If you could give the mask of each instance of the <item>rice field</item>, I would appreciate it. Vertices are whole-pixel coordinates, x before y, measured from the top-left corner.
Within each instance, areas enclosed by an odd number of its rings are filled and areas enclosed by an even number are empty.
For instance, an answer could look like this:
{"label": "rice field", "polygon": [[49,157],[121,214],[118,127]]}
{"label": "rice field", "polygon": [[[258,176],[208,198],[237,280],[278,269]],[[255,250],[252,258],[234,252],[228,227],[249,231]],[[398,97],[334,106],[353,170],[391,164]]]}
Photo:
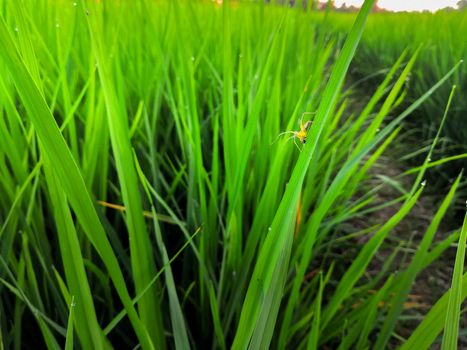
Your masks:
{"label": "rice field", "polygon": [[[354,81],[366,91],[377,83],[403,51],[407,50],[412,54],[419,49],[417,60],[406,82],[406,95],[403,107],[415,99],[437,81],[453,66],[461,60],[467,60],[467,41],[464,34],[467,30],[467,16],[465,10],[452,12],[442,11],[435,13],[375,13],[370,16],[362,40],[362,44],[354,58]],[[438,156],[455,156],[466,152],[467,129],[465,119],[467,112],[467,100],[464,95],[467,90],[467,69],[464,63],[449,79],[447,83],[431,96],[410,119],[415,141],[423,140],[425,149],[430,147],[431,141],[436,134],[453,84],[456,88],[449,115],[443,128],[443,133],[440,143]],[[436,175],[445,181],[457,171],[467,166],[467,162],[463,159],[454,163],[451,167],[443,167]],[[347,14],[334,14],[331,23],[338,30],[345,32],[351,25],[352,17]]]}
{"label": "rice field", "polygon": [[[467,276],[464,271],[467,230],[465,177],[457,161],[465,159],[466,104],[466,45],[461,29],[467,26],[467,12],[383,15],[370,12],[375,0],[366,0],[358,15],[311,11],[302,7],[252,1],[43,1],[0,1],[0,338],[1,349],[228,349],[453,349],[466,343],[462,304],[467,295]],[[440,268],[450,283],[436,291],[425,286]],[[424,23],[402,40],[404,26],[409,28],[414,17]],[[437,187],[430,180],[442,171],[445,180]],[[447,25],[436,31],[430,21],[441,21]],[[388,30],[392,21],[399,23],[396,30]],[[416,128],[417,142],[408,137]]]}

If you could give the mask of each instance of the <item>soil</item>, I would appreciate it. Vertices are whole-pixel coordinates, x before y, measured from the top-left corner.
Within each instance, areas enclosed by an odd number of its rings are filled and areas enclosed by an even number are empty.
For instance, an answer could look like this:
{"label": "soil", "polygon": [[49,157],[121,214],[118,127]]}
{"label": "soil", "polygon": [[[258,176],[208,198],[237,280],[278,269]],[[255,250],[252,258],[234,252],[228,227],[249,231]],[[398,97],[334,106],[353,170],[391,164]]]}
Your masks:
{"label": "soil", "polygon": [[[403,270],[410,263],[411,259],[434,215],[443,197],[448,192],[438,193],[435,188],[430,189],[429,182],[421,197],[403,221],[392,230],[391,234],[368,268],[368,274],[376,274],[382,269],[383,264],[398,246],[402,245],[406,249],[401,249],[395,260],[394,273],[398,269]],[[418,276],[412,288],[408,302],[401,316],[407,319],[399,322],[396,332],[402,338],[407,339],[415,329],[423,317],[443,294],[450,288],[456,252],[456,246],[451,246],[442,254],[441,258],[435,261],[423,271]],[[405,171],[397,160],[398,156],[389,150],[390,156],[380,158],[379,164],[372,168],[369,175],[373,180],[368,181],[370,187],[378,185],[381,181],[375,176],[382,173],[393,179]],[[360,226],[361,229],[386,222],[396,213],[401,204],[397,204],[372,213],[365,217],[365,226]],[[452,231],[459,228],[459,223],[445,218],[442,222],[435,236],[433,245],[447,238]],[[390,186],[385,186],[378,194],[376,205],[385,203],[399,196],[400,193]],[[467,328],[467,313],[463,313],[461,319],[461,328],[459,340],[459,349],[467,349],[467,336],[462,334],[462,330]],[[406,189],[410,189],[415,177],[401,179],[401,185]],[[396,348],[402,344],[394,336],[390,343],[390,348]],[[440,347],[441,336],[431,348],[436,349]],[[356,222],[355,225],[362,225],[362,222]]]}

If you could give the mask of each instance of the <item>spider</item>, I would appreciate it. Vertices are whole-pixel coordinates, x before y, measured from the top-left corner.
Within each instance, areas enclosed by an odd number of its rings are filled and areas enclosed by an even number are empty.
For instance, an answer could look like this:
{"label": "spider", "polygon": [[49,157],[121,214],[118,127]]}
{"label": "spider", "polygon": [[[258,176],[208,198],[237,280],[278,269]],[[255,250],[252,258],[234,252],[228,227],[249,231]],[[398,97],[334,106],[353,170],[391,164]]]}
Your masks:
{"label": "spider", "polygon": [[294,139],[294,143],[297,147],[300,151],[301,150],[298,144],[297,143],[297,138],[302,144],[306,144],[307,134],[309,129],[312,124],[312,120],[309,120],[304,123],[303,122],[303,116],[306,114],[314,114],[316,113],[308,112],[304,112],[301,117],[300,120],[300,130],[298,131],[286,131],[279,134],[278,137],[279,137],[285,134],[293,134],[286,140]]}

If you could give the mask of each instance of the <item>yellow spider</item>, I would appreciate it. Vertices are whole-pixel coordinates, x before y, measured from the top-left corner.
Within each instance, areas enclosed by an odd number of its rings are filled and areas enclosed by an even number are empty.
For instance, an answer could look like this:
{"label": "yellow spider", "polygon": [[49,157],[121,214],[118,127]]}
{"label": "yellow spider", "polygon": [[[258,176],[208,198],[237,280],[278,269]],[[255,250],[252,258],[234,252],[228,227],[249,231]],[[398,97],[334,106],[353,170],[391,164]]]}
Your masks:
{"label": "yellow spider", "polygon": [[316,113],[308,112],[304,112],[301,117],[300,122],[300,130],[298,131],[286,131],[279,134],[278,137],[279,137],[285,134],[293,134],[286,140],[294,139],[294,142],[297,147],[300,151],[301,150],[299,146],[296,141],[299,140],[302,144],[306,144],[307,134],[309,129],[312,124],[312,120],[309,120],[304,123],[303,122],[303,115],[308,114],[314,114]]}

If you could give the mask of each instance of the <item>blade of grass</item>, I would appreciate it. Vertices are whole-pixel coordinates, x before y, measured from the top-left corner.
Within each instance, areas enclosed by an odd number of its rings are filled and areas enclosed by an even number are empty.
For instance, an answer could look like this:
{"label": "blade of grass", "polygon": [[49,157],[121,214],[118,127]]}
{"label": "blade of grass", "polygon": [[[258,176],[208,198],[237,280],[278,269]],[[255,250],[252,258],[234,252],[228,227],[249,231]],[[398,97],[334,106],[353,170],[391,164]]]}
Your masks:
{"label": "blade of grass", "polygon": [[[433,343],[445,326],[448,315],[447,311],[450,298],[451,290],[449,290],[441,297],[425,316],[422,321],[400,349],[402,350],[419,349],[421,350],[428,349]],[[463,276],[461,283],[461,302],[467,297],[467,272]],[[464,236],[467,229],[466,219],[464,217],[464,223],[462,229],[464,232]],[[458,298],[456,296],[452,298]]]}
{"label": "blade of grass", "polygon": [[441,348],[443,350],[448,350],[457,349],[458,343],[459,323],[461,312],[461,305],[463,300],[462,295],[462,278],[464,267],[467,233],[467,213],[464,218],[464,222],[460,236],[456,256],[448,304],[446,312],[446,318],[444,328],[444,333]]}
{"label": "blade of grass", "polygon": [[307,350],[316,350],[318,347],[319,334],[320,326],[320,320],[322,304],[322,297],[324,288],[323,277],[320,271],[319,280],[319,287],[317,296],[315,300],[313,319],[311,330],[307,345]]}
{"label": "blade of grass", "polygon": [[220,321],[219,311],[217,301],[217,299],[215,295],[214,287],[211,283],[209,292],[210,291],[209,295],[210,299],[211,311],[213,319],[214,327],[215,332],[217,340],[217,345],[223,350],[227,349],[226,348],[225,340]]}
{"label": "blade of grass", "polygon": [[73,223],[72,215],[67,202],[66,196],[60,188],[56,176],[53,172],[49,161],[45,161],[45,165],[46,181],[48,186],[56,224],[59,235],[59,244],[69,292],[75,297],[78,304],[74,317],[76,325],[76,330],[82,346],[98,349],[103,349],[103,340],[101,328],[98,322],[95,307],[93,302],[91,290],[86,273],[77,233]]}
{"label": "blade of grass", "polygon": [[[131,301],[134,306],[138,301],[151,287],[158,279],[165,270],[185,249],[189,245],[193,243],[192,241],[201,230],[201,228],[198,228],[177,252],[161,269],[153,278],[150,282],[146,287],[146,288],[141,291],[139,295],[138,295]],[[127,314],[127,310],[123,308],[114,318],[104,329],[104,335],[108,335],[116,326]]]}
{"label": "blade of grass", "polygon": [[169,306],[175,344],[176,349],[190,349],[190,345],[186,328],[185,321],[182,310],[177,293],[173,274],[169,261],[167,250],[164,244],[157,214],[155,208],[146,180],[146,179],[135,154],[135,164],[139,177],[151,206],[151,210],[157,245],[158,245],[160,253],[162,257],[162,261],[166,266],[164,271],[169,299]]}
{"label": "blade of grass", "polygon": [[410,193],[414,193],[417,185],[421,182],[425,173],[427,166],[430,162],[433,151],[437,144],[442,130],[446,120],[449,110],[454,94],[457,85],[454,85],[451,90],[444,112],[440,125],[433,141],[430,147],[430,149],[426,157],[421,169],[418,174]]}
{"label": "blade of grass", "polygon": [[[375,346],[378,348],[385,348],[390,337],[402,310],[405,301],[412,285],[416,277],[421,270],[421,265],[425,257],[432,242],[441,220],[444,216],[454,196],[462,176],[462,174],[460,174],[435,215],[423,238],[418,250],[406,271],[404,272],[398,288],[393,299],[392,306],[386,318],[382,328],[378,336]],[[451,91],[444,113],[441,123],[420,171],[417,176],[410,192],[412,194],[424,176],[428,162],[437,143],[449,110],[455,88],[455,85]]]}
{"label": "blade of grass", "polygon": [[71,302],[69,312],[69,316],[67,329],[65,345],[65,350],[73,350],[73,334],[74,310],[75,306],[74,302],[74,298],[72,295],[71,300]]}
{"label": "blade of grass", "polygon": [[30,119],[41,142],[41,148],[54,166],[54,170],[62,188],[71,204],[88,238],[94,246],[104,262],[120,297],[127,311],[136,333],[144,349],[152,349],[151,341],[132,304],[124,278],[116,257],[103,229],[79,169],[43,97],[34,80],[29,73],[18,53],[2,18],[0,22],[0,54],[6,66],[14,79],[18,93],[24,105]]}
{"label": "blade of grass", "polygon": [[423,190],[422,186],[400,209],[395,215],[391,217],[383,227],[375,233],[373,237],[366,243],[356,258],[340,280],[335,292],[323,313],[323,319],[322,326],[323,328],[333,319],[341,304],[352,292],[353,288],[365,271],[369,263],[385,238],[396,225],[406,216],[417,201]]}
{"label": "blade of grass", "polygon": [[361,36],[366,19],[373,4],[372,0],[367,0],[362,7],[333,70],[310,133],[311,142],[307,143],[297,162],[290,181],[271,226],[271,230],[267,236],[259,254],[243,306],[237,330],[232,347],[234,349],[255,348],[268,348],[271,340],[282,295],[292,246],[294,223],[298,200],[305,175],[318,143],[319,136],[324,128],[334,104],[335,104],[347,70]]}
{"label": "blade of grass", "polygon": [[[146,286],[155,274],[156,270],[151,245],[144,220],[140,194],[138,186],[138,179],[131,146],[128,120],[123,102],[118,97],[116,89],[120,73],[118,67],[113,70],[117,74],[116,78],[112,74],[112,70],[115,60],[111,61],[109,56],[113,48],[106,46],[105,34],[99,21],[104,8],[91,1],[90,11],[94,14],[86,17],[88,23],[93,52],[96,59],[99,75],[106,103],[107,118],[111,142],[124,204],[126,208],[125,217],[129,235],[131,266],[137,295]],[[165,336],[159,297],[156,284],[145,295],[138,304],[138,308],[141,320],[150,336],[154,345],[158,349],[165,349]]]}

